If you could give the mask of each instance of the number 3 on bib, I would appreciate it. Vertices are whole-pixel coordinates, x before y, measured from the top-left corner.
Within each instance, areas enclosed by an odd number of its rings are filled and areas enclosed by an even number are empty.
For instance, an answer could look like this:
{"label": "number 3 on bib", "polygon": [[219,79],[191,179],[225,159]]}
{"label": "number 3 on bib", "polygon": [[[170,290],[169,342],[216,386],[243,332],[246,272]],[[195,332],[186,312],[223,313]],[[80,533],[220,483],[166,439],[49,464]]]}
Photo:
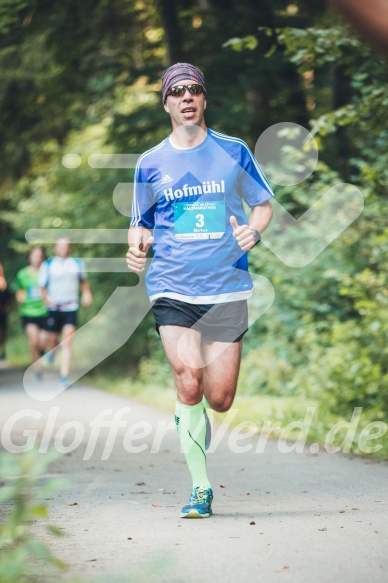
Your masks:
{"label": "number 3 on bib", "polygon": [[226,220],[225,201],[198,201],[194,202],[178,202],[174,203],[174,235],[176,239],[194,240],[213,239],[219,239],[224,235],[225,231]]}
{"label": "number 3 on bib", "polygon": [[204,215],[202,214],[197,214],[195,218],[199,220],[196,223],[196,227],[200,228],[204,226]]}

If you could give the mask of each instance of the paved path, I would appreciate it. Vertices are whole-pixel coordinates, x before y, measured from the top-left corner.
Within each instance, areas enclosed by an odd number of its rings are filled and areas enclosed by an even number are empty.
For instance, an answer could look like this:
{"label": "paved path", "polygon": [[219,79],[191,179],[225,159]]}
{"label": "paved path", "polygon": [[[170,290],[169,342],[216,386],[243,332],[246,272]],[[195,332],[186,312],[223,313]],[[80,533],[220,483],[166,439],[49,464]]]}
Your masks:
{"label": "paved path", "polygon": [[[227,434],[215,453],[208,455],[209,474],[215,493],[213,518],[206,520],[183,520],[179,518],[180,507],[187,501],[190,485],[187,469],[179,452],[178,440],[170,415],[88,386],[74,386],[50,402],[43,403],[29,398],[22,388],[22,376],[19,371],[1,370],[0,375],[0,421],[2,429],[13,413],[23,411],[24,418],[14,423],[11,439],[17,444],[25,443],[24,429],[38,428],[37,445],[44,445],[51,433],[58,443],[70,444],[78,432],[81,442],[73,452],[66,454],[52,465],[52,474],[69,478],[70,484],[49,501],[50,522],[64,529],[66,536],[50,542],[56,553],[71,565],[70,574],[112,582],[114,575],[125,575],[124,581],[204,583],[246,581],[321,583],[336,581],[343,583],[386,582],[388,577],[388,463],[341,454],[316,453],[279,453],[277,441],[269,441],[263,453],[254,453],[257,436],[243,442],[254,446],[249,452],[237,454],[229,451]],[[109,422],[116,413],[116,439],[108,428],[99,431],[94,450],[90,423],[101,415]],[[155,432],[161,433],[171,424],[159,448]],[[32,409],[39,418],[26,417],[25,409]],[[105,449],[105,457],[111,445],[112,451],[105,461],[101,459]],[[150,429],[148,423],[152,423],[152,434],[142,437]],[[117,427],[120,414],[124,427]],[[131,447],[145,451],[131,452]]]}

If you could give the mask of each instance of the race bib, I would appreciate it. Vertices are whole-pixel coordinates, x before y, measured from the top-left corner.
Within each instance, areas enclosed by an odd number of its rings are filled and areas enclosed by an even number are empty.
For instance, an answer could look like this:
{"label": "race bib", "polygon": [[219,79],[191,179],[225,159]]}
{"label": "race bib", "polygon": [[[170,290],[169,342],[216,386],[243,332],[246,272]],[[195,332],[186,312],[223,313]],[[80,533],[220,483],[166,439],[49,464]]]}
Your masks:
{"label": "race bib", "polygon": [[213,201],[199,202],[178,202],[174,203],[174,231],[176,239],[196,240],[197,239],[219,239],[225,234],[225,222],[226,218],[225,201]]}
{"label": "race bib", "polygon": [[30,300],[40,300],[42,299],[40,287],[38,286],[31,286],[27,288],[27,299]]}

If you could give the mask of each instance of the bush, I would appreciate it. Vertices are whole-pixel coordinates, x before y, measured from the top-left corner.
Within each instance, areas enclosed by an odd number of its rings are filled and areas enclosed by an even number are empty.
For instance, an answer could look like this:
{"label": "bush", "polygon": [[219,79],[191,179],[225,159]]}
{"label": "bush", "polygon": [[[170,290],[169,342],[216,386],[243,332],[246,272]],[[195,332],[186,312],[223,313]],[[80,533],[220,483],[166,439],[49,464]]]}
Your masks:
{"label": "bush", "polygon": [[[36,538],[31,532],[31,526],[38,519],[48,519],[48,507],[41,501],[60,486],[61,480],[49,480],[42,483],[42,477],[47,471],[49,464],[60,455],[54,451],[44,455],[32,450],[23,454],[0,453],[0,474],[4,480],[0,487],[0,503],[5,509],[10,508],[10,513],[6,512],[0,527],[0,583],[19,583],[41,581],[43,573],[50,567],[54,566],[61,569],[67,568],[65,564],[51,553],[50,549]],[[62,536],[62,531],[49,524],[46,529],[54,536]]]}

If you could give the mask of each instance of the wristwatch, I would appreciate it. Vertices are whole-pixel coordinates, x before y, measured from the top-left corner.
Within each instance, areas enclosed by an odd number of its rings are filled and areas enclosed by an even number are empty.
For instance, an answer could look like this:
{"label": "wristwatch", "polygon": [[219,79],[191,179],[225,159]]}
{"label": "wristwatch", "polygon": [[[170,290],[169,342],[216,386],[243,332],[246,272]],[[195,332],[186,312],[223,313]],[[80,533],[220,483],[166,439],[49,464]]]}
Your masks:
{"label": "wristwatch", "polygon": [[252,232],[254,236],[255,243],[254,247],[255,246],[260,243],[261,239],[261,237],[260,232],[254,229],[250,229]]}

